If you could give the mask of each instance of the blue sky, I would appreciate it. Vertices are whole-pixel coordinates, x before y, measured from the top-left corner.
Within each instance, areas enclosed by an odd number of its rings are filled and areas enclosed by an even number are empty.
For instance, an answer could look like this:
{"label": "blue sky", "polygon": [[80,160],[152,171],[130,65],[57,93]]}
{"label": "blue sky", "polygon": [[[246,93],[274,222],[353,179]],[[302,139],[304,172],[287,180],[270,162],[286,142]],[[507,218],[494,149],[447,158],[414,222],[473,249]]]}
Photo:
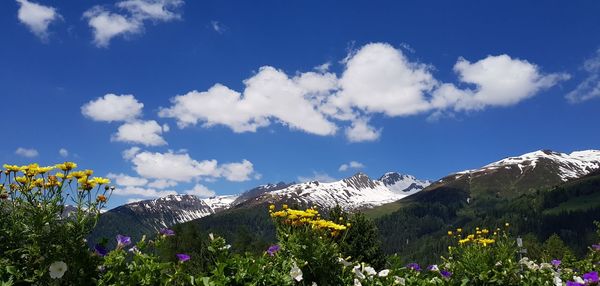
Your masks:
{"label": "blue sky", "polygon": [[[121,193],[113,195],[112,206],[134,199],[150,198],[173,192],[207,195],[237,193],[266,182],[293,181],[316,177],[340,179],[361,170],[375,178],[390,170],[435,180],[452,172],[473,168],[510,156],[547,148],[563,152],[599,148],[600,94],[600,3],[589,1],[580,3],[504,1],[345,1],[342,6],[338,1],[197,1],[170,0],[80,1],[21,0],[0,2],[0,92],[3,122],[0,163],[25,163],[33,161],[48,164],[70,160],[119,182]],[[354,161],[358,167],[340,171],[340,166]]]}

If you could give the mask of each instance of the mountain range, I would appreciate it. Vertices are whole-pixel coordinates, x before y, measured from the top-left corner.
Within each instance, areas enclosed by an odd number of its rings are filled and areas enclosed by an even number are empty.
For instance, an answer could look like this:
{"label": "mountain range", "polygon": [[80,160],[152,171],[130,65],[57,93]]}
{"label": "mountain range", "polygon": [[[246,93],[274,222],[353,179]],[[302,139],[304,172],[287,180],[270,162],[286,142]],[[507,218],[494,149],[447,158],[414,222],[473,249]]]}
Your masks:
{"label": "mountain range", "polygon": [[[179,225],[185,229],[190,227],[204,231],[213,231],[229,238],[248,236],[252,239],[268,241],[274,234],[265,209],[268,204],[288,204],[292,206],[315,206],[321,209],[328,209],[338,205],[349,212],[362,211],[374,220],[380,229],[387,252],[394,253],[419,252],[412,243],[418,239],[433,239],[442,230],[452,225],[463,226],[478,222],[497,222],[501,220],[515,220],[515,225],[542,238],[554,232],[572,233],[571,229],[539,229],[532,225],[546,219],[556,219],[548,214],[548,210],[581,198],[580,193],[575,192],[565,201],[551,199],[561,192],[554,189],[589,176],[593,177],[600,169],[600,150],[579,151],[568,154],[545,150],[541,150],[517,156],[505,158],[478,168],[450,174],[434,182],[418,179],[413,176],[390,172],[377,179],[372,179],[362,172],[336,182],[324,182],[282,183],[261,185],[239,195],[229,196],[220,196],[204,199],[188,195],[175,195],[154,200],[142,201],[121,206],[103,213],[90,241],[96,240],[100,237],[112,237],[118,233],[127,234],[137,238],[143,235],[156,233],[160,228]],[[519,224],[518,215],[536,216],[526,224]],[[600,200],[596,199],[586,203],[593,209],[600,208]],[[549,213],[561,213],[563,208]],[[539,200],[546,201],[545,205],[540,205]]]}
{"label": "mountain range", "polygon": [[139,238],[145,234],[153,234],[163,228],[208,216],[238,206],[248,206],[266,203],[273,203],[284,202],[294,205],[309,205],[321,208],[330,208],[338,205],[349,211],[353,211],[372,207],[395,201],[419,191],[431,183],[426,180],[420,180],[410,175],[388,172],[378,180],[373,180],[363,173],[358,173],[350,177],[339,181],[326,183],[315,181],[300,183],[280,183],[262,185],[247,191],[239,195],[217,196],[203,199],[192,195],[170,195],[159,199],[138,201],[117,207],[102,214],[98,223],[91,235],[91,241],[96,240],[100,237],[111,237],[117,234],[125,233],[135,238]]}

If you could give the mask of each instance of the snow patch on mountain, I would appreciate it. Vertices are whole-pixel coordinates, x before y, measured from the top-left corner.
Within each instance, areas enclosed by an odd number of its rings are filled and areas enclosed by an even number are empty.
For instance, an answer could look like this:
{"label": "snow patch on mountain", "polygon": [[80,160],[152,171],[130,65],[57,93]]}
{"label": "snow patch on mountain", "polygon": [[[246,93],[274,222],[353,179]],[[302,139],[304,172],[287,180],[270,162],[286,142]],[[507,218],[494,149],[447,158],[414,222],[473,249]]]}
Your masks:
{"label": "snow patch on mountain", "polygon": [[380,177],[379,181],[383,182],[391,191],[396,193],[406,195],[410,195],[420,191],[432,183],[428,180],[420,180],[411,175],[402,174],[395,172],[389,172]]}
{"label": "snow patch on mountain", "polygon": [[576,151],[569,154],[546,150],[538,150],[538,151],[527,153],[519,156],[506,158],[496,162],[491,163],[479,169],[467,170],[455,173],[456,178],[466,174],[470,174],[482,172],[486,172],[501,168],[508,169],[514,167],[518,168],[521,173],[533,170],[543,161],[547,161],[557,166],[558,174],[563,182],[575,178],[579,178],[588,174],[593,171],[600,169],[600,150],[592,150]]}

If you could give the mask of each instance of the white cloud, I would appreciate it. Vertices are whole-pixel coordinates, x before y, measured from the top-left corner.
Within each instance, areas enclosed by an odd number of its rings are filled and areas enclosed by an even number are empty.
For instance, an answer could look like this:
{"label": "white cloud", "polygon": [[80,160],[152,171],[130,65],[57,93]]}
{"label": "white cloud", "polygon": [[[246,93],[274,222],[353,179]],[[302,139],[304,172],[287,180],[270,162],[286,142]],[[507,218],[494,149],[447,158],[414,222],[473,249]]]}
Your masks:
{"label": "white cloud", "polygon": [[508,106],[513,105],[533,96],[542,90],[554,86],[559,82],[568,79],[569,75],[564,73],[542,74],[537,66],[524,60],[514,59],[507,55],[489,56],[479,61],[472,63],[461,57],[454,66],[454,70],[458,75],[461,82],[475,85],[476,89],[459,89],[451,84],[444,84],[434,92],[432,103],[433,107],[441,109],[452,108],[457,111],[466,110],[480,110],[490,106]]}
{"label": "white cloud", "polygon": [[232,181],[238,182],[250,180],[250,176],[254,173],[253,165],[250,161],[244,160],[240,163],[231,163],[223,164],[221,168],[222,172],[222,176],[226,178],[227,180]]}
{"label": "white cloud", "polygon": [[132,147],[123,151],[122,153],[122,157],[127,160],[130,160],[135,157],[135,155],[139,153],[141,150],[141,148],[140,148],[136,146]]}
{"label": "white cloud", "polygon": [[149,199],[147,198],[130,198],[127,200],[127,204],[139,202],[145,200]]}
{"label": "white cloud", "polygon": [[368,113],[382,113],[389,116],[405,116],[420,113],[431,109],[426,99],[426,93],[432,90],[437,83],[430,71],[430,66],[409,61],[402,51],[387,44],[376,43],[365,45],[346,60],[346,68],[339,81],[342,90],[328,100],[343,113],[349,113],[353,107]]}
{"label": "white cloud", "polygon": [[372,126],[369,125],[367,120],[363,119],[357,119],[352,122],[351,126],[346,128],[345,132],[347,139],[351,142],[356,142],[375,141],[380,137],[382,129],[376,129]]}
{"label": "white cloud", "polygon": [[181,15],[176,11],[184,2],[180,0],[129,0],[119,2],[115,5],[126,12],[125,14],[115,13],[101,6],[95,6],[85,12],[82,16],[88,20],[88,25],[93,29],[94,37],[94,43],[99,47],[108,47],[112,38],[119,36],[129,36],[135,34],[141,34],[144,30],[144,21],[148,20],[155,23],[160,21],[165,22],[180,19]]}
{"label": "white cloud", "polygon": [[149,121],[141,121],[127,122],[119,127],[117,133],[113,134],[111,140],[114,141],[132,143],[139,143],[148,146],[160,146],[168,144],[161,135],[163,132],[167,132],[169,128],[159,125],[154,119]]}
{"label": "white cloud", "polygon": [[163,189],[177,186],[179,184],[176,182],[171,180],[159,179],[160,180],[155,180],[149,183],[148,182],[148,187],[159,189]]}
{"label": "white cloud", "polygon": [[600,97],[600,49],[598,49],[595,55],[585,61],[583,66],[583,70],[587,72],[588,76],[584,80],[579,83],[575,89],[569,92],[566,96],[567,100],[571,103],[577,103],[586,101],[591,99]]}
{"label": "white cloud", "polygon": [[59,155],[62,157],[67,157],[69,154],[68,150],[64,148],[60,148],[62,149],[59,149]]}
{"label": "white cloud", "polygon": [[204,127],[210,127],[216,125],[224,125],[229,127],[235,132],[255,132],[257,128],[267,126],[274,120],[295,129],[318,135],[330,135],[336,133],[336,126],[315,108],[311,100],[318,100],[319,96],[324,94],[335,87],[335,75],[329,73],[325,74],[310,72],[290,78],[282,71],[269,66],[260,68],[257,74],[244,81],[245,87],[243,95],[220,84],[215,85],[205,92],[191,91],[184,95],[177,96],[171,99],[172,107],[160,109],[159,116],[164,117],[175,118],[180,128],[196,124],[200,121]]}
{"label": "white cloud", "polygon": [[97,47],[108,47],[110,40],[114,37],[121,35],[130,35],[140,33],[143,31],[143,23],[137,19],[110,12],[99,6],[96,6],[86,11],[83,15],[88,21],[88,25],[93,29],[94,37],[94,42]]}
{"label": "white cloud", "polygon": [[200,184],[196,184],[193,189],[189,190],[186,191],[187,194],[194,195],[204,198],[215,196],[215,192],[212,190],[211,190],[205,186]]}
{"label": "white cloud", "polygon": [[217,178],[224,177],[229,180],[234,181],[239,181],[248,179],[254,172],[252,163],[246,160],[239,163],[230,163],[219,166],[217,160],[208,160],[198,161],[193,159],[186,153],[177,154],[172,152],[162,153],[154,153],[145,151],[136,154],[131,160],[134,166],[134,170],[141,176],[146,178],[170,180],[180,182],[188,182],[193,179],[210,178]]}
{"label": "white cloud", "polygon": [[181,15],[174,10],[183,5],[185,1],[179,0],[125,0],[127,1],[122,1],[116,4],[118,7],[126,10],[132,14],[133,18],[140,20],[145,20],[147,19],[155,21],[165,21],[165,22],[173,20],[180,19]]}
{"label": "white cloud", "polygon": [[127,187],[119,188],[121,187],[115,189],[112,194],[119,196],[140,196],[148,198],[156,198],[163,197],[169,195],[174,195],[178,192],[171,190],[165,190],[159,191],[155,189],[139,187],[135,186],[125,186]]}
{"label": "white cloud", "polygon": [[559,73],[544,74],[535,64],[506,55],[490,56],[472,63],[460,57],[453,68],[461,85],[441,82],[432,75],[433,66],[410,60],[401,50],[384,43],[372,43],[364,46],[348,55],[343,61],[344,69],[340,77],[329,71],[329,64],[324,64],[314,69],[318,72],[297,73],[289,77],[284,71],[268,66],[261,67],[258,72],[244,81],[245,89],[239,92],[217,83],[206,91],[192,91],[172,98],[170,107],[160,109],[159,116],[176,119],[179,128],[200,124],[206,128],[217,125],[224,125],[236,132],[254,132],[259,128],[278,123],[309,133],[323,136],[334,135],[341,126],[347,138],[351,142],[375,141],[381,136],[382,129],[370,125],[368,119],[374,115],[399,117],[430,113],[429,120],[452,117],[452,112],[482,110],[488,107],[502,107],[516,104],[569,78],[569,74]]}
{"label": "white cloud", "polygon": [[211,26],[215,32],[219,33],[220,34],[224,33],[226,29],[225,28],[220,22],[216,21],[211,21]]}
{"label": "white cloud", "polygon": [[324,183],[332,182],[337,181],[337,179],[332,177],[328,174],[314,171],[313,172],[312,176],[300,176],[296,179],[301,182],[305,182],[316,181]]}
{"label": "white cloud", "polygon": [[120,121],[129,121],[133,120],[141,115],[143,106],[143,103],[138,102],[133,95],[126,95],[106,94],[104,97],[100,97],[85,104],[80,108],[83,115],[95,121],[103,121],[107,122]]}
{"label": "white cloud", "polygon": [[109,179],[114,180],[117,185],[127,187],[138,187],[145,186],[148,182],[148,180],[144,178],[131,176],[122,173],[118,174],[110,173],[107,176]]}
{"label": "white cloud", "polygon": [[45,6],[26,0],[16,0],[20,5],[18,12],[18,19],[24,24],[38,37],[44,41],[48,39],[48,26],[53,22],[62,18],[55,8],[49,6]]}
{"label": "white cloud", "polygon": [[26,148],[20,147],[16,149],[15,154],[25,157],[30,158],[36,157],[40,154],[39,153],[36,149],[30,148]]}
{"label": "white cloud", "polygon": [[361,169],[365,167],[364,164],[361,163],[356,161],[350,161],[352,162],[341,164],[338,170],[338,171],[342,171],[340,172],[346,171],[350,169]]}

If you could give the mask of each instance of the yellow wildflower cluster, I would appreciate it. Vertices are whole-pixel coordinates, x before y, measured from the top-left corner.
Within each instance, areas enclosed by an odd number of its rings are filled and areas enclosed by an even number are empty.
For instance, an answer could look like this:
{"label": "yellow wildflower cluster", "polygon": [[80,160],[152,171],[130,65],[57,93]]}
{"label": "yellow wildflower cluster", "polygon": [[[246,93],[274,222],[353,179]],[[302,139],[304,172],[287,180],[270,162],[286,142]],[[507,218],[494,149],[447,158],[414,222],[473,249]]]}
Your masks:
{"label": "yellow wildflower cluster", "polygon": [[488,246],[494,244],[501,229],[497,229],[493,232],[486,228],[482,229],[476,226],[475,232],[471,234],[467,234],[463,236],[462,228],[458,228],[455,232],[451,231],[448,231],[448,236],[455,238],[458,242],[459,245],[464,245],[472,243],[484,246]]}
{"label": "yellow wildflower cluster", "polygon": [[343,231],[350,227],[349,223],[345,225],[340,224],[327,220],[321,218],[319,212],[313,208],[309,208],[305,210],[299,210],[289,209],[287,205],[283,205],[282,209],[278,211],[275,211],[275,205],[270,205],[269,210],[271,217],[281,220],[284,224],[295,226],[310,226],[314,229],[324,230],[330,232],[331,236],[337,236]]}
{"label": "yellow wildflower cluster", "polygon": [[[38,188],[45,188],[60,187],[65,179],[69,180],[76,179],[79,185],[79,188],[83,190],[90,190],[97,186],[111,184],[109,179],[98,177],[89,178],[93,174],[93,170],[71,171],[77,167],[77,164],[72,162],[65,162],[63,163],[52,166],[41,167],[36,163],[21,166],[5,164],[3,166],[4,170],[0,174],[3,173],[9,178],[12,176],[15,182],[19,183],[25,190],[30,190],[35,187]],[[46,174],[55,169],[59,169],[62,171],[52,175]],[[16,189],[16,184],[14,188],[11,183],[11,189]]]}

